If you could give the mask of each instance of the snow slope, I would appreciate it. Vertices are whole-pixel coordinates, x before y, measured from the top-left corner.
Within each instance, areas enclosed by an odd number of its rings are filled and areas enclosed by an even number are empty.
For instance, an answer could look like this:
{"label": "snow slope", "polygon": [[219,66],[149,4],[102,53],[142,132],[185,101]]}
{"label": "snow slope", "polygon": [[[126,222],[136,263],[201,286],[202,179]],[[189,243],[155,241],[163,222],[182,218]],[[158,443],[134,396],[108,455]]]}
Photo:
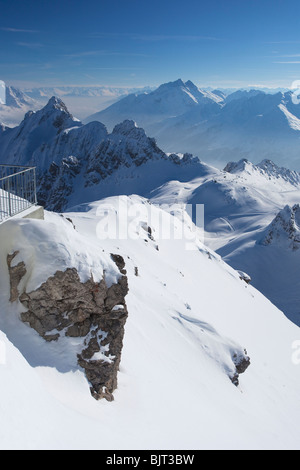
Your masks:
{"label": "snow slope", "polygon": [[267,227],[263,226],[258,230],[254,231],[246,237],[241,237],[233,242],[230,242],[219,251],[229,263],[235,268],[240,267],[248,273],[252,279],[253,285],[257,288],[285,313],[288,318],[300,327],[300,302],[299,261],[300,263],[299,252],[300,235],[299,226],[299,204],[292,206],[287,206],[277,214],[273,220]]}
{"label": "snow slope", "polygon": [[[298,234],[292,209],[300,200],[300,173],[276,166],[272,161],[264,161],[257,165],[245,160],[239,162],[229,163],[223,172],[206,165],[207,172],[187,182],[170,181],[151,193],[151,201],[161,204],[180,203],[192,205],[195,217],[194,204],[204,204],[205,235],[205,243],[220,254],[235,269],[244,271],[251,276],[253,285],[261,291],[293,321],[300,326],[299,307],[300,300],[298,279],[299,265],[299,252],[290,248],[297,243]],[[268,246],[257,244],[263,236],[266,238],[272,228],[268,227],[275,217],[276,222],[282,213],[287,215],[285,222],[279,225],[279,230],[275,230],[276,237],[280,240],[279,244]],[[286,211],[281,211],[287,204],[289,205]]]}
{"label": "snow slope", "polygon": [[[1,428],[0,448],[19,449],[278,449],[299,449],[299,367],[292,362],[293,344],[299,337],[299,329],[287,320],[285,316],[254,288],[241,281],[239,275],[199,241],[189,220],[183,221],[153,206],[138,196],[105,199],[79,208],[65,216],[71,217],[76,228],[56,214],[46,213],[46,221],[11,220],[9,228],[12,235],[5,238],[0,250],[1,310],[0,320],[2,356],[0,371],[5,386],[0,389]],[[106,265],[106,253],[119,253],[125,258],[130,291],[126,299],[129,312],[117,392],[113,403],[95,401],[91,396],[81,370],[62,370],[53,360],[60,352],[59,346],[47,343],[18,319],[19,307],[8,303],[8,277],[5,265],[6,252],[20,248],[19,261],[25,246],[25,257],[31,268],[31,286],[40,282],[54,267],[50,247],[59,246],[59,256],[55,263],[61,264],[66,258],[75,262],[93,247],[93,261]],[[238,389],[227,376],[234,371],[233,357],[243,354],[245,347],[251,359],[250,368],[241,376]],[[130,215],[128,238],[114,239],[112,226],[105,232],[107,214],[121,223],[125,209]],[[184,227],[191,250],[187,250],[186,238],[161,240],[159,220],[173,228],[175,234],[181,234]],[[66,350],[59,358],[63,365],[68,355]],[[153,230],[149,239],[148,225]]]}
{"label": "snow slope", "polygon": [[64,101],[73,115],[75,115],[81,120],[94,113],[106,108],[120,99],[130,94],[134,93],[138,94],[152,91],[150,87],[140,88],[115,87],[99,86],[82,87],[78,86],[57,86],[54,87],[28,88],[24,90],[26,95],[40,102],[45,104],[52,96],[56,96]]}

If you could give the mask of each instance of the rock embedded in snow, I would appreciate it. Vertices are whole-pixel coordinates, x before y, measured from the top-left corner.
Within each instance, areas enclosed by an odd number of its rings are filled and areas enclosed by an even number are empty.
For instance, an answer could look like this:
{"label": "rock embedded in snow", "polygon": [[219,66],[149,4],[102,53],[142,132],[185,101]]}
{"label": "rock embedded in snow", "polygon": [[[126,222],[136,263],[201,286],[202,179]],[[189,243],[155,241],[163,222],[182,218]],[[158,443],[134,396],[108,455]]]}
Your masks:
{"label": "rock embedded in snow", "polygon": [[248,284],[250,284],[252,279],[251,278],[248,274],[244,272],[239,270],[238,272],[241,280],[245,281]]}
{"label": "rock embedded in snow", "polygon": [[[75,268],[69,268],[64,272],[58,271],[38,288],[32,292],[18,293],[18,287],[22,279],[26,274],[26,265],[22,262],[12,267],[12,261],[20,253],[16,252],[7,257],[7,261],[10,277],[11,292],[10,301],[14,302],[18,300],[27,311],[21,313],[21,320],[26,323],[48,342],[56,341],[64,337],[66,341],[66,348],[68,348],[68,339],[75,338],[79,339],[77,354],[78,365],[83,368],[90,384],[93,397],[97,399],[105,398],[109,401],[113,401],[113,393],[117,387],[117,378],[123,345],[124,329],[128,314],[125,299],[128,292],[128,283],[125,274],[120,277],[117,284],[107,285],[104,277],[100,282],[95,282],[92,276],[87,282],[82,282]],[[116,259],[120,272],[124,272],[125,262],[118,254],[111,258]]]}

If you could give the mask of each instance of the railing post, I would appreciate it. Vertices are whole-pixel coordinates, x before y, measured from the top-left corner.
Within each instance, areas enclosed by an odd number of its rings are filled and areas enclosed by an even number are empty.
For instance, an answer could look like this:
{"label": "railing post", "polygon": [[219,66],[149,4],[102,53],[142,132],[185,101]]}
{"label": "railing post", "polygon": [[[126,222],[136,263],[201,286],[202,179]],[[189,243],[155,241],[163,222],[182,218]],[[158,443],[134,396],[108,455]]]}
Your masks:
{"label": "railing post", "polygon": [[33,170],[34,184],[33,188],[34,192],[34,204],[37,205],[37,198],[36,177],[36,169],[34,166]]}
{"label": "railing post", "polygon": [[7,183],[8,183],[7,186],[8,199],[9,205],[9,217],[13,216],[12,215],[11,199],[10,186],[10,178],[8,178]]}

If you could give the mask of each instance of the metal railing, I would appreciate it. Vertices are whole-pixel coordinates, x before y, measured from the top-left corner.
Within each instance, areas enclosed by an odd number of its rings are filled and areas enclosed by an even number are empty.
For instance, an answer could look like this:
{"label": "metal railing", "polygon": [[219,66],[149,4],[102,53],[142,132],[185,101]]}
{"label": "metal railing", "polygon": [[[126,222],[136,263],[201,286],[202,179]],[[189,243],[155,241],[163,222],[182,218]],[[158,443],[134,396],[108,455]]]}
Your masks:
{"label": "metal railing", "polygon": [[36,187],[36,173],[34,167],[27,167],[4,165],[0,164],[0,223],[5,220],[24,211],[29,208],[37,204]]}

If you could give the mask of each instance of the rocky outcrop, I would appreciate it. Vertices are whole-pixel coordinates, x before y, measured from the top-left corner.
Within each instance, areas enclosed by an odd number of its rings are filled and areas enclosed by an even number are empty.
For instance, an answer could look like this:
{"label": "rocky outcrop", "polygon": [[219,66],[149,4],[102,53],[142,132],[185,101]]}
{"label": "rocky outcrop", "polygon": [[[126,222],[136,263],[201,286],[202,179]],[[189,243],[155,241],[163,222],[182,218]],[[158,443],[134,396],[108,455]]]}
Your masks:
{"label": "rocky outcrop", "polygon": [[239,270],[238,273],[241,280],[247,282],[245,283],[250,284],[252,280],[250,276],[246,273],[242,271]]}
{"label": "rocky outcrop", "polygon": [[239,353],[234,353],[232,357],[232,360],[236,368],[236,372],[231,378],[232,383],[236,386],[238,387],[239,385],[239,376],[245,372],[251,364],[251,361],[249,356],[248,355],[246,350],[244,350],[244,354]]}
{"label": "rocky outcrop", "polygon": [[19,300],[26,310],[21,316],[21,320],[26,323],[48,342],[57,341],[62,337],[82,339],[80,349],[77,354],[77,363],[83,369],[90,384],[91,392],[94,398],[98,399],[105,398],[109,401],[113,401],[113,393],[117,387],[117,378],[123,345],[124,329],[128,314],[125,299],[128,292],[128,285],[124,259],[118,255],[112,255],[112,259],[116,262],[121,274],[117,284],[107,285],[105,277],[99,282],[95,282],[92,276],[87,282],[81,282],[76,268],[70,268],[63,272],[59,270],[36,290],[32,292],[18,292],[18,287],[21,280],[26,273],[26,267],[23,262],[12,268],[12,261],[18,253],[17,252],[8,256],[7,261],[10,277],[11,292],[10,301]]}
{"label": "rocky outcrop", "polygon": [[17,266],[12,266],[13,259],[20,253],[17,251],[11,255],[7,255],[7,264],[9,269],[10,277],[10,302],[13,302],[17,300],[19,295],[18,288],[18,286],[22,278],[25,276],[26,272],[26,268],[24,262],[20,262]]}
{"label": "rocky outcrop", "polygon": [[300,205],[297,204],[292,207],[288,205],[282,210],[280,211],[272,222],[266,229],[263,233],[262,238],[256,243],[266,246],[273,245],[277,245],[286,246],[294,251],[298,250],[300,247]]}

